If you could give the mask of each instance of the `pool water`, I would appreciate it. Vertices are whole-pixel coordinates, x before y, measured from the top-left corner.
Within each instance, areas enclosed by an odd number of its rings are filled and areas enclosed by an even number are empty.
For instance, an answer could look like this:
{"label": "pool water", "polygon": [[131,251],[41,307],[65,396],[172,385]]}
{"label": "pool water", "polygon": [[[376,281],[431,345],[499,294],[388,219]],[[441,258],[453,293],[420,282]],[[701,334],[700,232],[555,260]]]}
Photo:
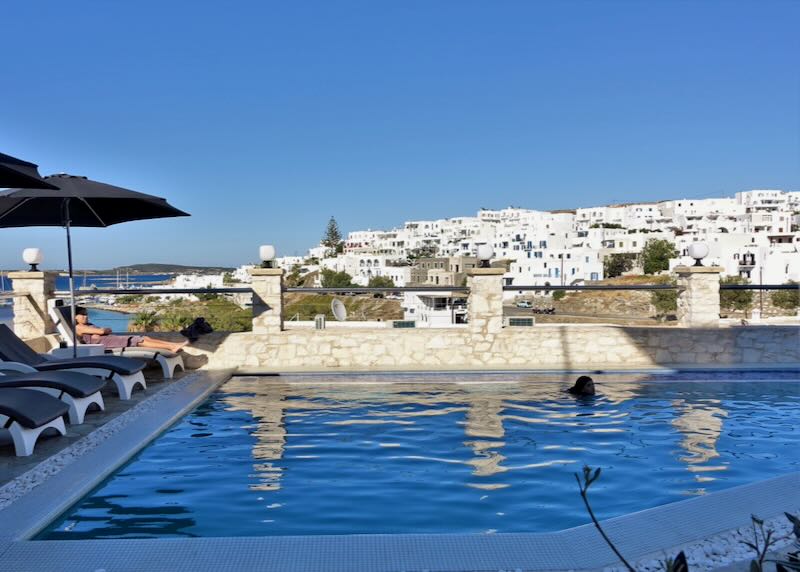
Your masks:
{"label": "pool water", "polygon": [[538,532],[560,530],[589,522],[573,474],[587,464],[604,470],[589,492],[594,511],[604,519],[800,470],[800,383],[796,374],[743,374],[733,375],[597,375],[598,396],[578,399],[564,392],[567,380],[547,375],[290,377],[234,378],[43,532],[38,538],[58,539],[378,533],[453,533]]}

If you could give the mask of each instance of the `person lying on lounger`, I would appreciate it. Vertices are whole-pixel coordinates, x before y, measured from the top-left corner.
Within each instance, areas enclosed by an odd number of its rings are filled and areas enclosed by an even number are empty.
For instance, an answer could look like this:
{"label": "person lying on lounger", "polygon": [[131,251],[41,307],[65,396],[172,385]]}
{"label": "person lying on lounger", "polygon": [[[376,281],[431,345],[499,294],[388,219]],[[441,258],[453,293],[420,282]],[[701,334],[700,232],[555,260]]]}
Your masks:
{"label": "person lying on lounger", "polygon": [[175,353],[190,343],[188,341],[180,342],[171,342],[160,340],[146,336],[130,335],[114,335],[110,328],[100,328],[89,323],[87,310],[83,307],[76,307],[76,335],[81,342],[87,344],[100,344],[109,349],[132,347],[140,347],[166,350]]}
{"label": "person lying on lounger", "polygon": [[588,376],[580,376],[572,387],[568,388],[567,391],[573,395],[582,396],[591,396],[595,395],[595,386],[592,378]]}

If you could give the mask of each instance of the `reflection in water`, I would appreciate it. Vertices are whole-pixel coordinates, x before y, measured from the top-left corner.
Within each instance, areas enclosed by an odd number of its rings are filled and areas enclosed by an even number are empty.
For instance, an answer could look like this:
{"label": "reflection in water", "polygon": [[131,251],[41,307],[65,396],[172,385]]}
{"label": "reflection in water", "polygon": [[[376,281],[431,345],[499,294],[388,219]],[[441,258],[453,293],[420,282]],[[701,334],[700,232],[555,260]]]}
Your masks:
{"label": "reflection in water", "polygon": [[251,384],[244,385],[239,381],[232,380],[226,387],[226,393],[231,393],[222,399],[229,410],[250,412],[257,426],[250,432],[257,441],[253,447],[253,458],[257,461],[253,466],[258,481],[250,485],[250,490],[265,491],[279,490],[283,470],[281,466],[273,461],[279,461],[283,456],[286,439],[286,434],[283,418],[286,407],[286,394],[283,387],[270,384],[260,385],[257,398],[247,392],[252,390]]}
{"label": "reflection in water", "polygon": [[[681,446],[687,454],[680,457],[681,461],[687,463],[687,469],[695,474],[695,480],[699,482],[713,481],[714,477],[705,474],[717,471],[724,471],[728,468],[726,464],[710,465],[706,464],[711,460],[721,456],[715,447],[722,432],[723,420],[727,415],[719,400],[711,399],[705,399],[694,403],[689,403],[684,400],[677,400],[672,403],[678,416],[672,421],[672,426],[682,435]],[[705,489],[700,489],[696,492],[702,493]]]}
{"label": "reflection in water", "polygon": [[[86,504],[85,508],[90,514],[71,518],[62,523],[57,530],[51,531],[49,538],[74,540],[86,538],[148,538],[162,536],[185,537],[195,537],[196,535],[186,531],[196,524],[194,519],[188,516],[191,512],[183,506],[132,507],[127,503],[128,497],[120,495],[94,496]],[[106,514],[113,517],[98,533],[94,524],[100,522],[105,523],[109,520]],[[91,516],[92,512],[99,513],[99,516]]]}
{"label": "reflection in water", "polygon": [[[256,383],[246,378],[234,378],[224,388],[226,394],[222,400],[231,411],[246,411],[252,415],[256,425],[250,434],[257,440],[253,447],[254,469],[258,481],[250,486],[252,490],[268,491],[279,490],[283,469],[280,463],[286,446],[285,417],[302,418],[314,412],[352,409],[354,403],[371,403],[376,409],[360,412],[360,417],[325,421],[332,428],[349,425],[414,425],[414,418],[441,416],[464,413],[464,445],[471,449],[474,458],[462,462],[473,467],[472,476],[489,477],[510,470],[503,463],[507,457],[500,452],[505,445],[504,421],[555,426],[591,433],[623,433],[627,412],[607,407],[621,404],[636,397],[648,375],[642,374],[616,375],[613,383],[604,383],[599,378],[597,397],[577,400],[565,393],[560,384],[535,383],[537,375],[521,377],[519,382],[493,383],[385,383],[381,377],[363,378],[360,383],[321,380],[314,384],[276,382]],[[672,421],[672,426],[683,435],[681,445],[687,454],[680,457],[698,481],[714,480],[698,473],[726,470],[726,465],[711,466],[705,463],[719,456],[715,448],[726,413],[718,400],[706,400],[697,404],[675,399],[671,404],[678,416]],[[553,465],[553,461],[521,465],[515,468],[534,468]],[[495,488],[507,485],[494,482],[490,484],[468,483],[468,486]],[[397,447],[397,443],[381,443],[381,447]],[[606,408],[592,407],[596,403],[604,404]],[[394,409],[386,411],[385,404],[391,404]],[[581,447],[570,447],[566,450],[578,451]]]}
{"label": "reflection in water", "polygon": [[[324,377],[315,383],[288,383],[272,380],[259,384],[248,378],[234,378],[224,386],[225,395],[222,400],[230,411],[246,411],[252,415],[256,426],[249,431],[256,440],[253,450],[254,469],[257,482],[251,485],[251,490],[268,491],[280,490],[283,468],[280,463],[286,446],[285,418],[301,419],[315,412],[332,412],[354,408],[354,404],[367,403],[376,406],[373,410],[359,411],[359,416],[324,422],[335,432],[337,426],[360,425],[414,425],[417,418],[464,413],[464,445],[471,449],[473,457],[464,463],[473,467],[474,477],[489,477],[509,470],[501,464],[507,459],[500,451],[504,446],[504,420],[535,424],[558,425],[580,428],[592,424],[585,430],[596,432],[614,432],[622,429],[601,426],[622,424],[627,413],[614,410],[601,410],[591,407],[595,399],[607,404],[620,404],[634,397],[644,375],[616,376],[613,384],[599,385],[600,394],[596,398],[579,400],[582,407],[576,410],[574,398],[566,394],[560,383],[534,383],[541,375],[518,376],[519,381],[499,383],[495,380],[477,380],[466,383],[386,383],[384,378],[363,376],[358,384],[341,380],[327,381]],[[472,487],[503,488],[505,484],[493,482],[489,484],[469,483]],[[550,466],[552,462],[521,465],[517,469]],[[382,443],[380,447],[394,447],[394,443]]]}

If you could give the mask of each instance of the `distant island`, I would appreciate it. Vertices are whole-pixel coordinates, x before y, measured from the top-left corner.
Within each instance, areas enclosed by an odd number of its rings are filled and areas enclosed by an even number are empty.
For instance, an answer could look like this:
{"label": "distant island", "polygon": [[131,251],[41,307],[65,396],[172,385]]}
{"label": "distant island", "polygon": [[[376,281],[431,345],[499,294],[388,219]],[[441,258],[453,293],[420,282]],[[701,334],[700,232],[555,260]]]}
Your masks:
{"label": "distant island", "polygon": [[109,273],[124,272],[144,274],[182,274],[201,273],[205,274],[214,273],[230,272],[235,269],[231,267],[201,266],[190,266],[174,264],[150,263],[144,263],[117,267],[110,270],[97,270],[92,272],[105,274]]}

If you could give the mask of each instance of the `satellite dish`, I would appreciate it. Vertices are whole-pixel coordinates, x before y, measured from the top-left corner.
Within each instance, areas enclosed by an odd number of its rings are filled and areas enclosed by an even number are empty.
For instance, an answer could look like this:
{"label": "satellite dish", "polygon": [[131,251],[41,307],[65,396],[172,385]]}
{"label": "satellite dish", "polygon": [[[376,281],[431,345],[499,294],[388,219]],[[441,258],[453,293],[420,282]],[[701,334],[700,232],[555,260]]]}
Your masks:
{"label": "satellite dish", "polygon": [[347,311],[345,305],[338,299],[334,299],[331,303],[331,310],[334,316],[337,321],[346,321],[347,315]]}

